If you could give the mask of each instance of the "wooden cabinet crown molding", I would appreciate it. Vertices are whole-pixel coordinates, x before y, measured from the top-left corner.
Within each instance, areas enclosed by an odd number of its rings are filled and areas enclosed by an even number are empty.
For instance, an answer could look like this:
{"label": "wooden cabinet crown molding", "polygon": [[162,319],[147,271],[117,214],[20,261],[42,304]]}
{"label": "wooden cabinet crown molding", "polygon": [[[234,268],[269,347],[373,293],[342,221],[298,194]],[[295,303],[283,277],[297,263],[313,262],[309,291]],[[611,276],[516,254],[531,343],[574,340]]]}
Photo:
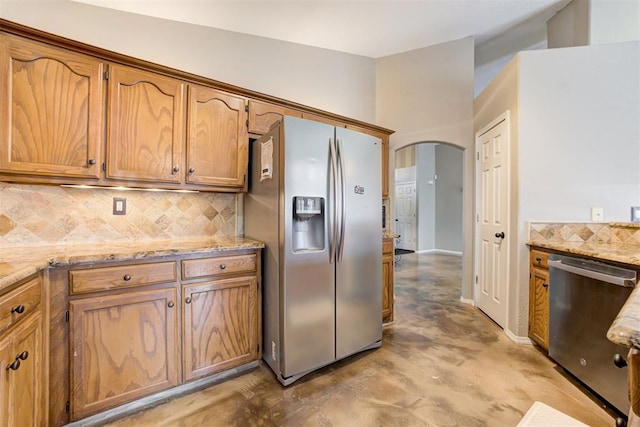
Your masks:
{"label": "wooden cabinet crown molding", "polygon": [[291,109],[337,121],[346,125],[354,126],[389,135],[394,131],[375,125],[318,109],[294,102],[212,79],[130,56],[94,46],[26,26],[0,18],[0,31],[17,35],[71,50],[98,58],[109,62],[136,67],[148,71],[183,80],[188,83],[193,83],[208,86],[252,99],[275,104],[287,109]]}

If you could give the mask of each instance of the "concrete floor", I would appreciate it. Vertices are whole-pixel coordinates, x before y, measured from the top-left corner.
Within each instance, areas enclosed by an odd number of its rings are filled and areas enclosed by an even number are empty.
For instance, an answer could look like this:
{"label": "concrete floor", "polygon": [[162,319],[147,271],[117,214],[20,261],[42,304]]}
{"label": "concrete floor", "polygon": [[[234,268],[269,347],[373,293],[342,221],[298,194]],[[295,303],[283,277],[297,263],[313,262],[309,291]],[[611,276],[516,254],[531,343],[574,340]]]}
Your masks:
{"label": "concrete floor", "polygon": [[593,427],[614,425],[614,419],[535,347],[512,343],[498,326],[476,308],[460,303],[461,257],[446,255],[412,255],[403,255],[396,267],[396,321],[385,327],[382,347],[337,363],[310,375],[286,388],[281,387],[265,364],[242,375],[206,389],[180,398],[110,424],[114,426],[393,426],[515,426],[534,401],[541,401]]}

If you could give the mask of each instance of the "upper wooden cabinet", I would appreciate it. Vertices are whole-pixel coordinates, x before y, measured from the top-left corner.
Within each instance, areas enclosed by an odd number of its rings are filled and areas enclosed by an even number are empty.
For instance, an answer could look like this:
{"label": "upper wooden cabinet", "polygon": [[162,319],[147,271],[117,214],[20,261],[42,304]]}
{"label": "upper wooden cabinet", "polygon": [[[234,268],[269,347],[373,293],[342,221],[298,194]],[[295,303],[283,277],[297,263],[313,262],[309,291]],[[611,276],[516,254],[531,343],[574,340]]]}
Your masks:
{"label": "upper wooden cabinet", "polygon": [[188,126],[186,179],[187,183],[235,187],[244,187],[248,164],[248,140],[246,120],[246,99],[203,86],[191,85],[189,89],[188,114]]}
{"label": "upper wooden cabinet", "polygon": [[182,183],[182,148],[184,144],[184,101],[185,83],[179,80],[130,67],[115,65],[110,65],[109,70],[107,147],[106,178],[172,183]]}
{"label": "upper wooden cabinet", "polygon": [[303,113],[299,111],[276,105],[250,100],[249,103],[249,133],[256,134],[263,134],[267,132],[276,121],[281,119],[286,115],[301,118]]}
{"label": "upper wooden cabinet", "polygon": [[0,34],[0,142],[0,172],[44,176],[60,176],[98,179],[100,174],[104,103],[103,92],[103,63],[96,59],[11,35]]}
{"label": "upper wooden cabinet", "polygon": [[22,26],[0,18],[0,175],[1,181],[53,184],[80,184],[207,191],[236,192],[246,191],[248,170],[248,137],[266,133],[275,122],[286,115],[352,128],[381,137],[384,143],[382,163],[383,197],[388,196],[388,135],[392,132],[372,125],[185,72],[105,50]]}

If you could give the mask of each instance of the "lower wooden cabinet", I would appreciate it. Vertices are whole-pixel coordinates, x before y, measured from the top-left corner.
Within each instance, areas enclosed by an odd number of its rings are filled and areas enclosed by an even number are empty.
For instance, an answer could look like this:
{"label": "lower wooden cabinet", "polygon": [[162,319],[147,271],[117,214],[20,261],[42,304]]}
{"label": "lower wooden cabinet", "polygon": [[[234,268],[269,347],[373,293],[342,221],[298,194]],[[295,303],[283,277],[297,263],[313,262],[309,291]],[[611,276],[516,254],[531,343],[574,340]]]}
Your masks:
{"label": "lower wooden cabinet", "polygon": [[75,300],[70,303],[71,328],[70,333],[71,357],[71,407],[73,419],[78,419],[171,387],[178,384],[178,363],[176,288],[133,291],[118,295],[100,296]]}
{"label": "lower wooden cabinet", "polygon": [[22,427],[47,425],[47,416],[44,393],[47,387],[45,368],[42,313],[40,304],[34,307],[28,308],[21,301],[22,295],[21,288],[41,288],[41,280],[37,278],[23,285],[6,298],[0,298],[0,317],[6,318],[5,314],[14,319],[14,325],[0,339],[0,425],[5,426],[18,426]]}
{"label": "lower wooden cabinet", "polygon": [[394,315],[394,259],[393,238],[384,238],[383,241],[382,276],[382,313],[383,323],[387,323],[393,321]]}
{"label": "lower wooden cabinet", "polygon": [[185,381],[220,372],[256,360],[258,355],[257,289],[255,277],[242,277],[230,279],[183,286],[184,301],[183,342],[183,371]]}
{"label": "lower wooden cabinet", "polygon": [[529,301],[529,321],[528,336],[544,349],[548,351],[549,343],[549,273],[547,261],[549,253],[537,250],[531,250],[530,257],[530,278]]}
{"label": "lower wooden cabinet", "polygon": [[69,360],[68,386],[59,387],[68,393],[70,413],[65,417],[61,399],[50,399],[56,406],[53,417],[57,424],[79,420],[195,379],[221,372],[260,359],[260,301],[259,288],[260,250],[221,251],[214,256],[202,257],[186,255],[135,263],[112,263],[83,267],[69,267],[68,273],[56,275],[62,282],[57,286],[65,289],[69,309],[68,356],[60,345],[56,345],[51,360]]}

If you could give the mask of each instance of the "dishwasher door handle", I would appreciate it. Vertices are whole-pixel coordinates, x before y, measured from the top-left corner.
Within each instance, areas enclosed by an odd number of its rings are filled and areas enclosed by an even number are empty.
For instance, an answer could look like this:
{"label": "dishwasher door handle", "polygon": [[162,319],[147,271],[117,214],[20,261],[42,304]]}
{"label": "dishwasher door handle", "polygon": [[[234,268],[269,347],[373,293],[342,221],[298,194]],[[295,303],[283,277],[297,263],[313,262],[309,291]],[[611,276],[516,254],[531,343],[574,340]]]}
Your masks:
{"label": "dishwasher door handle", "polygon": [[598,272],[566,264],[559,260],[548,260],[548,264],[549,268],[555,268],[579,275],[619,286],[628,287],[635,287],[635,272],[632,278],[628,277],[624,277]]}

